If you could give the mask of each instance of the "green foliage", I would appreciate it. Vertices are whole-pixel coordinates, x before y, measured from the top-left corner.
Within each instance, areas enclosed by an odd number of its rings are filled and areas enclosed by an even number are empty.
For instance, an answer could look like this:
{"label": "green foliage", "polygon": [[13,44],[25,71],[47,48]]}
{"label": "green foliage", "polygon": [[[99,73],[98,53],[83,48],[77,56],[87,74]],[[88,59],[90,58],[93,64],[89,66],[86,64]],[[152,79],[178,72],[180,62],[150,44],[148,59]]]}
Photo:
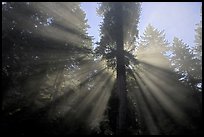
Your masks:
{"label": "green foliage", "polygon": [[[0,106],[5,115],[18,113],[14,110],[24,110],[21,108],[29,108],[30,107],[34,110],[45,105],[46,103],[50,103],[57,96],[61,95],[64,91],[60,88],[60,84],[64,82],[64,70],[71,70],[76,69],[85,57],[91,59],[90,55],[92,46],[91,39],[87,34],[87,30],[88,26],[84,11],[80,7],[80,3],[51,3],[9,2],[5,2],[7,3],[2,5],[2,73],[3,87],[4,87],[1,93],[1,98],[2,102]],[[70,18],[70,19],[63,17],[65,16]],[[52,78],[56,76],[56,80]],[[65,21],[69,19],[69,22]],[[14,112],[16,113],[9,113]]]}
{"label": "green foliage", "polygon": [[137,52],[141,52],[139,51],[144,49],[147,48],[154,48],[155,52],[157,52],[161,54],[164,54],[168,49],[168,47],[169,43],[165,39],[165,35],[164,30],[160,31],[152,26],[150,23],[146,28],[143,35],[140,40],[138,50],[140,50]]}
{"label": "green foliage", "polygon": [[199,88],[196,90],[201,89],[196,85],[202,82],[202,78],[201,74],[202,72],[202,68],[200,60],[197,59],[199,58],[195,58],[195,55],[191,49],[190,51],[190,47],[181,40],[175,37],[173,41],[172,49],[173,55],[171,58],[172,66],[175,70],[177,73],[181,75],[180,80],[184,83],[192,87],[193,88]]}
{"label": "green foliage", "polygon": [[167,68],[171,67],[170,66],[170,64],[166,55],[166,54],[169,50],[169,42],[165,39],[165,35],[164,30],[160,31],[152,26],[150,23],[146,28],[143,35],[141,37],[136,51],[135,54],[137,58],[138,59],[143,61],[148,62],[152,64]]}
{"label": "green foliage", "polygon": [[192,47],[192,50],[189,45],[185,44],[180,38],[179,40],[176,36],[173,40],[173,44],[171,50],[173,52],[173,56],[171,57],[172,67],[177,73],[181,75],[180,80],[181,81],[186,85],[190,86],[193,90],[202,91],[202,21],[201,19],[200,23],[196,24],[196,26],[195,33],[196,31],[195,38],[195,46]]}
{"label": "green foliage", "polygon": [[[195,37],[195,45],[194,52],[196,55],[195,54],[196,58],[199,58],[197,59],[202,60],[202,20],[197,24],[196,25],[195,34],[196,32]],[[202,11],[202,7],[201,6],[201,11]],[[202,12],[201,13],[201,18],[202,16]]]}
{"label": "green foliage", "polygon": [[[98,56],[102,56],[105,60],[106,58],[109,67],[115,68],[116,64],[116,41],[118,37],[118,23],[117,12],[117,3],[107,2],[103,3],[102,3],[98,10],[98,14],[102,16],[103,18],[103,23],[101,26],[101,38],[99,43],[98,41],[98,46],[95,50],[95,51]],[[140,8],[140,3],[137,3],[125,2],[123,3],[122,4],[122,11],[121,11],[123,18],[122,20],[123,36],[124,45],[133,46],[136,40],[136,38],[138,34],[137,26],[139,22]]]}
{"label": "green foliage", "polygon": [[[107,66],[115,70],[118,59],[120,62],[120,68],[126,68],[121,70],[123,78],[120,82],[120,87],[114,79],[114,71],[107,70],[103,63],[99,59],[95,59],[92,53],[92,43],[91,38],[87,34],[87,28],[89,27],[85,18],[85,13],[80,7],[80,2],[66,3],[53,3],[7,2],[2,5],[2,88],[0,102],[1,100],[1,122],[2,132],[7,134],[24,135],[28,135],[32,134],[39,135],[71,135],[86,134],[113,135],[117,134],[121,100],[126,98],[126,94],[122,95],[117,93],[127,92],[127,102],[124,107],[127,114],[126,122],[127,134],[135,135],[156,133],[161,134],[177,134],[182,133],[186,134],[203,130],[198,127],[201,123],[197,107],[192,100],[189,86],[196,91],[203,91],[198,85],[202,82],[202,56],[202,27],[201,23],[196,27],[195,48],[192,50],[181,40],[175,37],[171,48],[165,39],[165,35],[164,31],[160,31],[151,25],[147,25],[144,35],[142,35],[136,51],[136,39],[138,36],[138,26],[140,11],[141,10],[140,3],[134,2],[115,3],[109,2],[101,3],[97,13],[103,17],[103,21],[101,25],[101,38],[95,51],[95,55],[107,61]],[[176,69],[177,74],[168,70],[170,64],[165,54],[169,51],[172,52],[171,62],[172,64],[171,68]],[[191,120],[183,118],[179,110],[185,113]],[[177,80],[177,76],[181,76],[180,81],[184,82],[186,88]],[[122,54],[118,54],[118,45],[122,46]],[[188,120],[195,122],[191,124]],[[154,132],[157,127],[158,132]],[[119,60],[118,55],[122,56]],[[179,118],[178,121],[174,117]]]}

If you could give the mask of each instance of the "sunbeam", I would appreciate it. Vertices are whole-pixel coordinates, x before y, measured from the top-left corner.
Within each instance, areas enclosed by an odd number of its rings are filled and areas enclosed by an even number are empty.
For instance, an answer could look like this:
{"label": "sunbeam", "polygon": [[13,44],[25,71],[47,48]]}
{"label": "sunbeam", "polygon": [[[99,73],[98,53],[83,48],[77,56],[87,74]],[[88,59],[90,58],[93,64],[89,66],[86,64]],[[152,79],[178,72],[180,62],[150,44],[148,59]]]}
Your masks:
{"label": "sunbeam", "polygon": [[[202,56],[202,20],[196,25],[195,32],[195,45],[187,45],[179,38],[175,37],[172,41],[165,38],[169,32],[165,30],[160,31],[151,24],[144,21],[144,17],[141,6],[145,7],[143,3],[139,2],[130,3],[126,2],[83,3],[75,2],[2,2],[2,90],[0,93],[0,123],[1,133],[7,135],[49,135],[153,135],[195,135],[202,134]],[[142,36],[138,36],[141,29],[139,25],[141,18],[144,24],[148,24]],[[162,4],[157,8],[161,8],[169,4]],[[151,11],[154,4],[147,9]],[[96,15],[101,16],[96,19]],[[167,25],[172,24],[170,21]],[[100,38],[96,35],[100,34]]]}
{"label": "sunbeam", "polygon": [[[187,125],[194,123],[191,118],[189,111],[195,110],[199,109],[195,99],[191,97],[191,91],[187,88],[180,84],[178,80],[176,80],[175,73],[167,69],[161,68],[144,62],[140,62],[140,66],[133,67],[133,73],[131,74],[136,82],[136,84],[140,88],[135,88],[130,91],[132,95],[136,97],[135,102],[137,102],[139,108],[137,111],[140,113],[145,114],[145,117],[141,115],[140,117],[143,117],[146,124],[146,127],[151,134],[161,134],[168,131],[162,125],[166,123],[159,121],[163,118],[167,120],[166,122],[170,122],[174,125],[180,125],[183,129]],[[173,128],[169,127],[168,132],[173,132]],[[156,114],[159,113],[159,115]]]}

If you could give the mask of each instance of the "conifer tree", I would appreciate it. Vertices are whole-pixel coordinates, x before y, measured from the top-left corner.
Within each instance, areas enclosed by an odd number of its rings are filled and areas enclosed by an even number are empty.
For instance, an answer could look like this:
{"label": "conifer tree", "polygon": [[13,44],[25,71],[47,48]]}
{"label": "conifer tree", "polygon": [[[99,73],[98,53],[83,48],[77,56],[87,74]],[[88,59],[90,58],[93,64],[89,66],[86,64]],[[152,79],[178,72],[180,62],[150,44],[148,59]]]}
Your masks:
{"label": "conifer tree", "polygon": [[197,90],[198,90],[202,88],[197,85],[202,82],[201,70],[200,62],[199,59],[196,58],[195,55],[188,45],[186,44],[181,40],[174,36],[172,49],[173,55],[171,58],[172,67],[177,73],[181,75],[180,80],[182,82],[186,85],[190,86],[192,89]]}
{"label": "conifer tree", "polygon": [[169,42],[165,39],[165,35],[164,30],[162,31],[160,31],[154,27],[150,24],[146,27],[146,28],[143,35],[141,37],[135,54],[136,54],[137,59],[138,59],[147,63],[149,63],[153,65],[165,68],[170,68],[170,63],[168,60],[167,56],[165,55],[169,49]]}
{"label": "conifer tree", "polygon": [[119,101],[118,117],[118,121],[116,133],[119,134],[125,134],[126,132],[127,127],[126,123],[127,115],[127,101],[126,78],[126,71],[125,67],[126,63],[125,56],[125,45],[129,46],[133,43],[134,43],[138,34],[137,25],[139,21],[140,7],[140,3],[127,3],[129,2],[123,3],[119,2],[115,3],[109,2],[105,2],[107,3],[102,3],[98,11],[98,12],[103,18],[103,22],[101,26],[101,39],[99,43],[99,45],[96,49],[96,53],[101,56],[101,54],[104,59],[107,59],[108,66],[113,67],[111,68],[116,68],[117,72],[117,90]]}

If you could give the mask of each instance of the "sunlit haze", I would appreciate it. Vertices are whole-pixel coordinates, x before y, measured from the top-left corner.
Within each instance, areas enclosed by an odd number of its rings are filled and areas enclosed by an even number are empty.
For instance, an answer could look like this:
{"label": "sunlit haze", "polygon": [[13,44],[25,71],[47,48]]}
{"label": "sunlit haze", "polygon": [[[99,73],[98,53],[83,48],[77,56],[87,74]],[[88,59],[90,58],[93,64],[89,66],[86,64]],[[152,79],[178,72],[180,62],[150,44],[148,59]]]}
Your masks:
{"label": "sunlit haze", "polygon": [[[194,42],[195,38],[194,39],[195,31],[194,33],[195,26],[200,20],[201,19],[200,12],[200,8],[202,4],[201,2],[143,2],[142,5],[142,9],[140,17],[139,30],[139,35],[142,35],[146,26],[150,23],[151,24],[160,30],[165,30],[167,41],[172,42],[174,36],[176,36],[184,40],[184,42],[185,42],[191,46],[194,46]],[[100,18],[95,11],[98,6],[97,2],[82,2],[81,4],[82,8],[86,13],[86,17],[88,20],[88,24],[91,26],[88,30],[89,35],[94,36],[95,40],[94,39],[95,42],[100,40],[99,37],[99,32]]]}

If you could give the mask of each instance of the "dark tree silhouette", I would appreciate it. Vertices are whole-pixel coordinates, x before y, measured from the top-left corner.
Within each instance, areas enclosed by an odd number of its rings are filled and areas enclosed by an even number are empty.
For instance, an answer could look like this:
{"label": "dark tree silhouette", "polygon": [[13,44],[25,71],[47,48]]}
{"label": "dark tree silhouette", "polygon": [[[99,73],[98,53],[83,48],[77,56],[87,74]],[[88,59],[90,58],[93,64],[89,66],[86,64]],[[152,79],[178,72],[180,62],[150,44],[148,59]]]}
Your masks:
{"label": "dark tree silhouette", "polygon": [[103,23],[101,27],[101,40],[98,47],[96,49],[96,53],[103,56],[108,62],[108,66],[115,67],[116,67],[117,72],[117,79],[116,77],[117,85],[117,92],[119,99],[119,105],[117,123],[117,127],[116,134],[125,134],[127,129],[127,123],[126,125],[127,117],[127,100],[126,77],[126,72],[125,65],[127,64],[125,60],[125,53],[124,48],[125,44],[129,44],[135,42],[136,37],[138,33],[137,28],[136,30],[139,19],[140,7],[140,3],[123,3],[117,2],[119,3],[102,3],[101,7],[99,9],[99,14],[101,14],[104,18]]}

